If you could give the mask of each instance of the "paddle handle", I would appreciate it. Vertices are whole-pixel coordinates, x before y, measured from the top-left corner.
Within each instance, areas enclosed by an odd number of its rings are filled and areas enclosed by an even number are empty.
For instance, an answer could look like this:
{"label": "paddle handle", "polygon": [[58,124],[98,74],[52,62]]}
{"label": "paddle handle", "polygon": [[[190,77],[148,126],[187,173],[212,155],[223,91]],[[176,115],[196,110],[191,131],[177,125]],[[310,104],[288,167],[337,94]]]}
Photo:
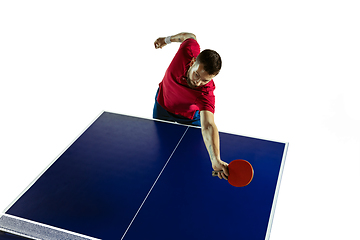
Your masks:
{"label": "paddle handle", "polygon": [[217,177],[219,172],[224,172],[222,170],[220,171],[212,171],[212,175],[213,177]]}

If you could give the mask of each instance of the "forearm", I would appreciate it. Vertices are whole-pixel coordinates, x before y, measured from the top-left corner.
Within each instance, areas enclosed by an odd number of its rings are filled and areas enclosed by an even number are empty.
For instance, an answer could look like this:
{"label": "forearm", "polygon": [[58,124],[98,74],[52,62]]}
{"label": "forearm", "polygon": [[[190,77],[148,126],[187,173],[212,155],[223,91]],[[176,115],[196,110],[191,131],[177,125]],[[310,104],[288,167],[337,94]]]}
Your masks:
{"label": "forearm", "polygon": [[172,36],[171,35],[170,41],[173,42],[182,42],[189,38],[192,38],[196,40],[196,36],[194,34],[190,33],[183,32]]}
{"label": "forearm", "polygon": [[215,124],[210,124],[202,128],[202,133],[203,139],[209,154],[211,162],[218,161],[220,160],[220,144],[219,133],[217,128]]}

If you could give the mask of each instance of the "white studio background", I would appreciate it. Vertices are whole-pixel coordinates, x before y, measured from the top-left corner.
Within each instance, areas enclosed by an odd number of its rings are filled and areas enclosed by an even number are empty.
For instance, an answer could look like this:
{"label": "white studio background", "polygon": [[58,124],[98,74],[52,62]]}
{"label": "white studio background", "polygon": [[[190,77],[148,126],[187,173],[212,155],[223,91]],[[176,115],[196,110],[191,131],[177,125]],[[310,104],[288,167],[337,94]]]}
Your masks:
{"label": "white studio background", "polygon": [[179,45],[175,43],[155,51],[153,43],[156,39],[184,31],[195,33],[202,49],[210,48],[219,52],[223,60],[223,69],[216,78],[216,123],[220,131],[290,142],[270,239],[274,240],[303,239],[358,239],[359,211],[360,154],[359,73],[360,60],[359,7],[357,1],[199,1],[0,1],[0,99],[1,106],[0,129],[0,210],[5,209],[91,122],[103,110],[142,117],[151,118],[156,88]]}

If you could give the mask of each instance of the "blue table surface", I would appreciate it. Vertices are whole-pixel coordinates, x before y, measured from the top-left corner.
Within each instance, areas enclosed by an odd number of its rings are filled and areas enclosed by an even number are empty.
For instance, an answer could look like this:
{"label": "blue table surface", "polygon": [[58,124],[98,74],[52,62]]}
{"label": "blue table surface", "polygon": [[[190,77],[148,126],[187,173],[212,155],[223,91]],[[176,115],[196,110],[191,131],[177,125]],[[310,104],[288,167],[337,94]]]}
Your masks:
{"label": "blue table surface", "polygon": [[[229,162],[236,159],[245,159],[254,166],[254,179],[248,186],[241,188],[232,187],[225,181],[211,176],[212,167],[199,128],[104,112],[95,121],[36,181],[5,213],[100,239],[123,239],[127,240],[138,239],[212,239],[227,238],[264,240],[268,229],[281,165],[286,147],[285,143],[259,139],[220,132],[221,152],[222,160]],[[159,173],[164,170],[158,179]],[[157,178],[156,184],[152,187]]]}

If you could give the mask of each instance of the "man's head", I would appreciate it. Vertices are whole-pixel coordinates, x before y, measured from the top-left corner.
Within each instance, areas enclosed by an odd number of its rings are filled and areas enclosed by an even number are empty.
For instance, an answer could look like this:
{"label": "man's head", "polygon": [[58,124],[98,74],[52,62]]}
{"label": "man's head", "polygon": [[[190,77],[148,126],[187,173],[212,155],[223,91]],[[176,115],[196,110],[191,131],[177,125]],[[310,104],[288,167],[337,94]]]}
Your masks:
{"label": "man's head", "polygon": [[195,60],[195,58],[191,61],[189,71],[188,69],[187,83],[191,88],[195,88],[206,84],[219,73],[222,64],[220,56],[216,51],[212,50],[206,49],[199,54]]}

